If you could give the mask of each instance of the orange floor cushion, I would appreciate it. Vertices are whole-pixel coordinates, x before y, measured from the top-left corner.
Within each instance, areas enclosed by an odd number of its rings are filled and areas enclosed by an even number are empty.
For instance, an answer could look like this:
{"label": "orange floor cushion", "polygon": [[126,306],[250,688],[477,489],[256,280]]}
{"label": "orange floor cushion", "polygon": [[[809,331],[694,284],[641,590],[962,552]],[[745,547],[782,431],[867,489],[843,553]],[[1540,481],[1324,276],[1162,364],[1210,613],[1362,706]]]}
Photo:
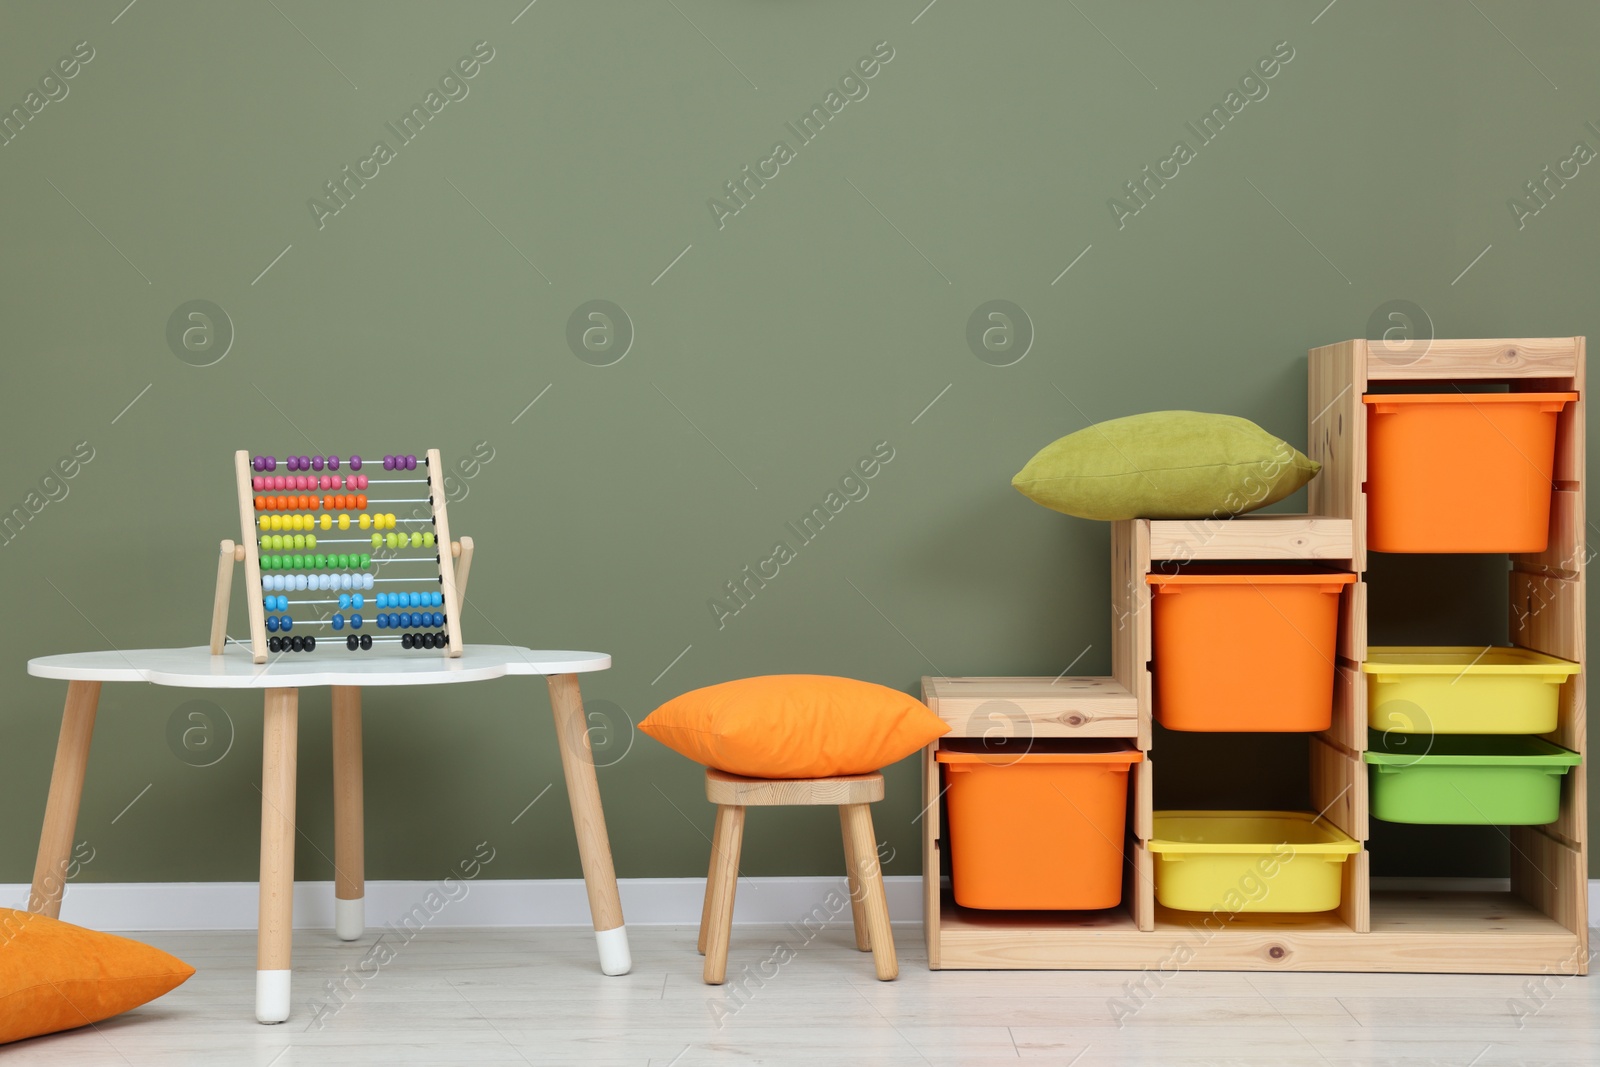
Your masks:
{"label": "orange floor cushion", "polygon": [[93,931],[28,912],[0,908],[0,1043],[88,1025],[137,1007],[172,990],[194,974],[194,968],[160,950],[126,938]]}
{"label": "orange floor cushion", "polygon": [[914,753],[950,729],[919,700],[884,686],[846,678],[812,675],[772,675],[733,681],[689,692],[663,704],[640,724],[641,731],[694,761],[732,774],[761,778],[812,778],[871,773]]}

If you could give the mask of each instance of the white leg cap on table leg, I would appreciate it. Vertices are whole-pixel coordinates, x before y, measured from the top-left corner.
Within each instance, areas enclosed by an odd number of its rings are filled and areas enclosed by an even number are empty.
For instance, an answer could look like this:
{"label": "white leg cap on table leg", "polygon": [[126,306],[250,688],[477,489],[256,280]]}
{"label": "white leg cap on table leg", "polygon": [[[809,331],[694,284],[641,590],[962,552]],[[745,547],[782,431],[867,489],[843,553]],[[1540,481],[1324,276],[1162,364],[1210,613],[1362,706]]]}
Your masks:
{"label": "white leg cap on table leg", "polygon": [[632,965],[631,954],[625,925],[609,930],[596,932],[596,938],[599,951],[600,967],[603,973],[609,976],[617,976],[629,973]]}
{"label": "white leg cap on table leg", "polygon": [[256,1017],[259,1022],[265,1024],[281,1023],[289,1019],[291,992],[291,970],[257,970]]}
{"label": "white leg cap on table leg", "polygon": [[344,941],[353,941],[358,939],[364,934],[365,926],[364,897],[350,900],[335,898],[335,932],[337,937]]}

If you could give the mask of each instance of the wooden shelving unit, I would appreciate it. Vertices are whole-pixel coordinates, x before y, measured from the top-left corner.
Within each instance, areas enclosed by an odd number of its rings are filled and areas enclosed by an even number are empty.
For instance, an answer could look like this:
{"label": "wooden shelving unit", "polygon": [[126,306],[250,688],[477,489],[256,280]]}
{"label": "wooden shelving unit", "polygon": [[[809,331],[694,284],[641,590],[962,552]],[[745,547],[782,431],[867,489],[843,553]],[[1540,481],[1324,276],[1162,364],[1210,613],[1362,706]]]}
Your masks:
{"label": "wooden shelving unit", "polygon": [[[1373,892],[1366,847],[1347,862],[1340,910],[1309,916],[1177,913],[1156,905],[1150,851],[1153,793],[1150,595],[1145,575],[1196,560],[1311,561],[1366,574],[1366,411],[1361,399],[1373,382],[1408,382],[1413,391],[1445,391],[1466,383],[1502,383],[1514,391],[1576,391],[1580,398],[1559,416],[1550,545],[1545,553],[1509,557],[1512,643],[1584,664],[1584,338],[1435,340],[1424,350],[1356,339],[1310,351],[1308,452],[1324,469],[1310,485],[1309,515],[1250,515],[1228,520],[1130,520],[1112,524],[1112,676],[1108,678],[924,678],[923,699],[953,728],[947,737],[1126,738],[1147,754],[1131,779],[1123,904],[1105,912],[984,912],[955,906],[944,878],[940,775],[933,744],[924,752],[924,927],[931,969],[1321,970],[1450,973],[1584,973],[1588,971],[1586,769],[1579,765],[1564,778],[1560,819],[1548,826],[1510,828],[1511,892]],[[1328,821],[1360,842],[1369,837],[1366,685],[1359,668],[1367,653],[1367,585],[1360,579],[1342,593],[1332,727],[1312,737],[1306,774],[1313,805]],[[1562,686],[1560,725],[1547,739],[1586,755],[1584,674]]]}

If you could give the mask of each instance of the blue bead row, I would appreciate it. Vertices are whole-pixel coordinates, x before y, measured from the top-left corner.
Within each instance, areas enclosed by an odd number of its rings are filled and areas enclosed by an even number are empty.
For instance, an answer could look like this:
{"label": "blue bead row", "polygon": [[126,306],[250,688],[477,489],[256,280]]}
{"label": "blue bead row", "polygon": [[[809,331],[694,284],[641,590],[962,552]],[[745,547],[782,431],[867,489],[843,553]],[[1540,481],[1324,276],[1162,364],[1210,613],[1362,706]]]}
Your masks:
{"label": "blue bead row", "polygon": [[274,615],[268,615],[265,621],[266,629],[270,632],[284,631],[286,632],[292,629],[293,621],[291,617],[287,615],[278,616]]}
{"label": "blue bead row", "polygon": [[378,593],[375,598],[377,607],[382,608],[424,607],[442,606],[443,601],[442,592],[414,592]]}
{"label": "blue bead row", "polygon": [[399,613],[381,614],[376,617],[378,628],[408,629],[427,628],[436,628],[444,625],[444,615],[440,612],[421,612],[417,613]]}

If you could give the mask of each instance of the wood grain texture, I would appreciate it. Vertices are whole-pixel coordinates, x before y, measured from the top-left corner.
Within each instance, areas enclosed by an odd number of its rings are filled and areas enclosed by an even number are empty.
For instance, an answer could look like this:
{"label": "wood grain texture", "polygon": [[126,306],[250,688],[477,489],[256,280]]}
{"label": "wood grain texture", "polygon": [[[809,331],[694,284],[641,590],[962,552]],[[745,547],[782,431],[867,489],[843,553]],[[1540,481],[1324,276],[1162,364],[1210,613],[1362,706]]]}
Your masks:
{"label": "wood grain texture", "polygon": [[28,911],[58,919],[68,876],[101,685],[101,682],[76,681],[69,682],[28,903]]}
{"label": "wood grain texture", "polygon": [[1148,755],[1145,759],[1132,765],[1130,773],[1130,787],[1129,794],[1130,816],[1128,824],[1134,837],[1140,841],[1148,841],[1153,835],[1153,760]]}
{"label": "wood grain texture", "polygon": [[1510,827],[1512,892],[1566,929],[1577,934],[1586,934],[1588,885],[1582,852],[1556,840],[1535,827]]}
{"label": "wood grain texture", "polygon": [[718,855],[716,844],[725,834],[724,822],[726,818],[725,809],[718,805],[711,839],[713,844],[710,856],[708,873],[705,886],[702,913],[698,929],[697,950],[701,955],[706,955],[711,919],[713,912],[713,900],[718,873]]}
{"label": "wood grain texture", "polygon": [[231,540],[224,539],[220,543],[209,646],[212,655],[220,655],[225,646],[233,574],[238,546]]}
{"label": "wood grain texture", "polygon": [[739,776],[708,767],[705,773],[706,799],[717,805],[758,806],[833,806],[870,803],[883,799],[885,792],[883,776],[879,773],[814,779],[758,779]]}
{"label": "wood grain texture", "polygon": [[1366,571],[1365,495],[1362,488],[1366,478],[1366,411],[1361,399],[1367,388],[1367,341],[1357,339],[1312,349],[1308,357],[1308,456],[1322,465],[1320,473],[1308,484],[1308,511],[1315,515],[1352,520],[1352,568],[1359,573]]}
{"label": "wood grain texture", "polygon": [[260,882],[257,970],[288,970],[291,962],[296,794],[298,697],[297,689],[267,689],[264,694],[263,761],[261,793]]}
{"label": "wood grain texture", "polygon": [[1337,913],[1354,934],[1368,934],[1371,928],[1370,885],[1370,853],[1364,848],[1359,852],[1348,857],[1342,867],[1342,886],[1340,906]]}
{"label": "wood grain texture", "polygon": [[1138,706],[1134,695],[1113,677],[924,677],[924,700],[933,712],[951,727],[948,737],[1030,738],[1037,737],[1137,737],[1139,724]]}
{"label": "wood grain texture", "polygon": [[[860,906],[868,931],[867,935],[874,960],[876,976],[881,981],[892,981],[898,976],[898,966],[870,808],[865,802],[841,806],[841,818],[849,824],[845,843],[852,853],[853,876],[859,887],[861,899]],[[862,936],[857,932],[858,948]]]}
{"label": "wood grain texture", "polygon": [[1587,776],[1570,772],[1561,776],[1560,815],[1556,821],[1541,828],[1545,833],[1571,848],[1582,850],[1583,843],[1587,840]]}
{"label": "wood grain texture", "polygon": [[1126,906],[1130,911],[1134,926],[1139,932],[1148,933],[1155,930],[1156,912],[1154,859],[1145,842],[1130,838],[1126,844],[1126,861],[1130,871],[1125,887]]}
{"label": "wood grain texture", "polygon": [[1337,654],[1344,659],[1356,663],[1364,662],[1367,657],[1367,646],[1368,588],[1366,582],[1358,580],[1341,590],[1337,636]]}
{"label": "wood grain texture", "polygon": [[863,891],[857,860],[857,845],[853,837],[853,824],[846,808],[841,806],[839,813],[847,876],[847,888],[849,893],[855,942],[858,951],[869,951],[871,947],[870,931],[865,910]]}
{"label": "wood grain texture", "polygon": [[1582,662],[1585,616],[1582,583],[1580,579],[1561,578],[1515,570],[1510,574],[1510,636],[1515,644],[1574,662]]}
{"label": "wood grain texture", "polygon": [[1369,837],[1368,816],[1368,776],[1365,764],[1356,756],[1319,736],[1312,736],[1310,744],[1310,784],[1313,809],[1324,819],[1357,841],[1364,841]]}
{"label": "wood grain texture", "polygon": [[331,687],[333,806],[335,830],[335,895],[337,899],[351,900],[364,898],[364,773],[361,705],[361,688],[352,686]]}
{"label": "wood grain texture", "polygon": [[719,985],[725,980],[745,815],[743,807],[726,806],[726,810],[719,812],[718,826],[719,832],[712,843],[712,870],[711,905],[705,921],[707,931],[703,979],[706,984]]}
{"label": "wood grain texture", "polygon": [[596,932],[610,930],[624,925],[615,872],[577,675],[550,675],[547,680],[557,737],[592,918]]}
{"label": "wood grain texture", "polygon": [[[923,932],[929,969],[938,970],[940,966],[939,927],[942,860],[941,845],[941,800],[943,793],[942,776],[936,757],[938,743],[934,742],[923,748],[921,758],[921,808],[918,816],[921,826],[923,856]],[[923,699],[927,700],[929,678],[923,678]]]}
{"label": "wood grain texture", "polygon": [[1122,520],[1111,523],[1112,666],[1114,679],[1135,697],[1138,714],[1137,745],[1143,751],[1149,751],[1152,744],[1151,716],[1153,687],[1150,669],[1151,651],[1150,590],[1144,578],[1150,571],[1149,520]]}
{"label": "wood grain texture", "polygon": [[242,538],[241,543],[245,548],[245,597],[253,662],[266,663],[268,650],[265,626],[265,610],[261,594],[261,576],[249,453],[241,450],[235,453],[235,470]]}
{"label": "wood grain texture", "polygon": [[1353,522],[1348,518],[1254,513],[1231,518],[1191,520],[1149,520],[1149,556],[1153,561],[1242,560],[1350,560],[1354,550]]}
{"label": "wood grain texture", "polygon": [[1368,734],[1368,679],[1357,668],[1341,660],[1335,667],[1332,721],[1329,729],[1318,735],[1350,752],[1359,754],[1366,750]]}
{"label": "wood grain texture", "polygon": [[1141,934],[1127,910],[1075,913],[984,913],[957,908],[946,894],[942,918],[942,966],[948,970],[978,969],[1141,970],[1171,974],[1174,970],[1323,971],[1537,974],[1568,966],[1581,945],[1580,937],[1510,893],[1423,893],[1373,893],[1370,932],[1357,936],[1338,912],[1297,916],[1243,913],[1219,918],[1157,907],[1154,931]]}
{"label": "wood grain texture", "polygon": [[1367,378],[1371,380],[1435,380],[1535,378],[1569,377],[1577,373],[1577,338],[1496,338],[1454,339],[1436,338],[1422,345],[1409,342],[1390,344],[1381,341],[1368,341]]}
{"label": "wood grain texture", "polygon": [[456,582],[458,598],[464,606],[466,599],[468,583],[475,550],[475,541],[469,536],[464,535],[452,546],[452,554],[456,559]]}
{"label": "wood grain texture", "polygon": [[447,647],[446,656],[459,659],[462,651],[461,594],[456,577],[455,561],[451,549],[453,543],[450,532],[444,469],[440,449],[427,449],[426,456],[427,476],[436,544],[439,548],[438,556],[446,620]]}

